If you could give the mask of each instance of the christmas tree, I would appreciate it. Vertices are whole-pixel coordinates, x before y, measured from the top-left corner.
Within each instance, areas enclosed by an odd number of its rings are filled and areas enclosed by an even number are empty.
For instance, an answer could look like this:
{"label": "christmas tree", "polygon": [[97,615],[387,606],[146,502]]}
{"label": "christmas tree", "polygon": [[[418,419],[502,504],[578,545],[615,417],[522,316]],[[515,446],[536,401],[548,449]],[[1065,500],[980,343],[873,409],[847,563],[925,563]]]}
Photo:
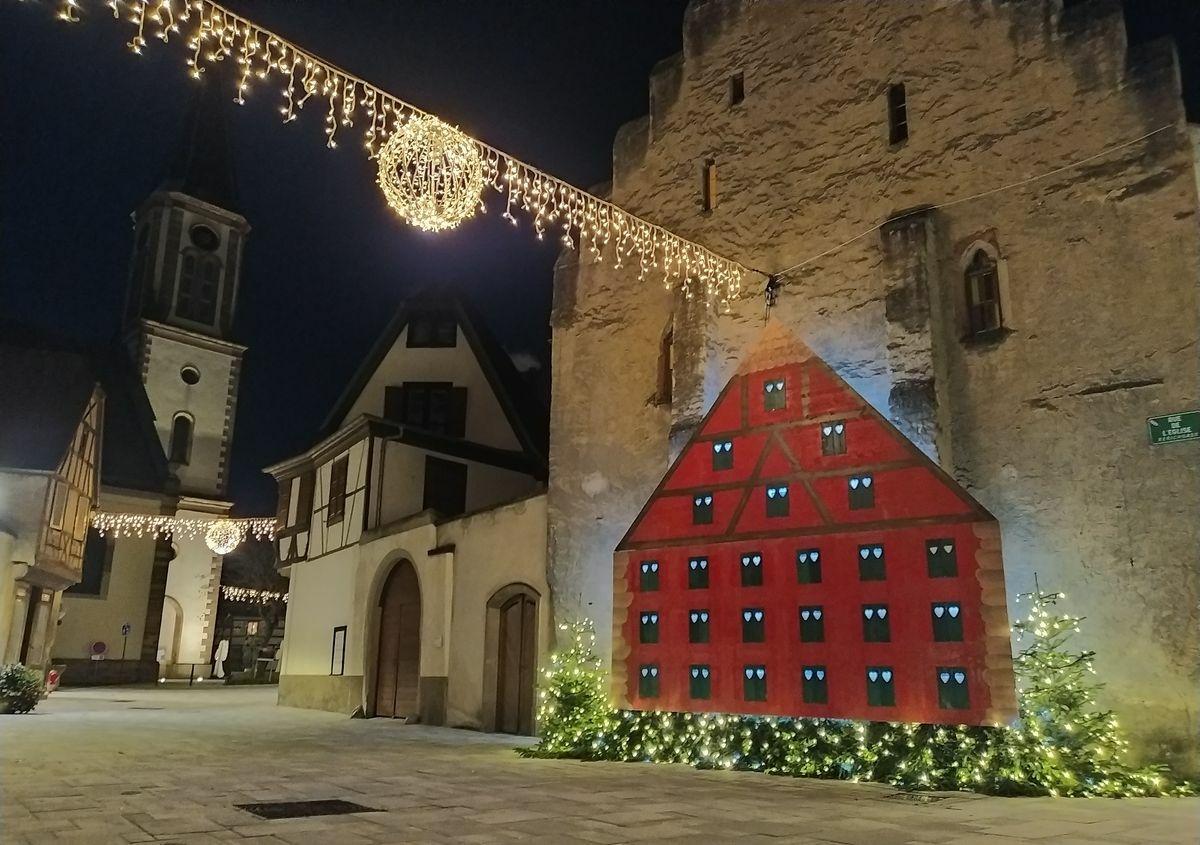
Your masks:
{"label": "christmas tree", "polygon": [[601,730],[606,718],[611,712],[600,658],[594,653],[595,637],[592,622],[585,620],[559,625],[561,648],[551,655],[551,665],[544,675],[544,680],[539,691],[538,724],[541,741],[531,753],[545,757],[576,756]]}
{"label": "christmas tree", "polygon": [[1017,598],[1030,608],[1027,617],[1013,626],[1020,649],[1014,663],[1020,687],[1020,720],[1013,726],[982,727],[711,714],[614,711],[608,703],[604,671],[594,651],[594,631],[588,621],[564,625],[565,647],[554,655],[540,694],[538,746],[524,753],[536,756],[632,761],[678,762],[704,768],[729,768],[798,776],[886,782],[903,789],[968,790],[991,794],[1122,797],[1196,794],[1195,784],[1173,780],[1162,767],[1136,767],[1126,761],[1127,743],[1112,712],[1097,709],[1092,652],[1072,652],[1069,642],[1083,618],[1057,613],[1063,594],[1038,591]]}

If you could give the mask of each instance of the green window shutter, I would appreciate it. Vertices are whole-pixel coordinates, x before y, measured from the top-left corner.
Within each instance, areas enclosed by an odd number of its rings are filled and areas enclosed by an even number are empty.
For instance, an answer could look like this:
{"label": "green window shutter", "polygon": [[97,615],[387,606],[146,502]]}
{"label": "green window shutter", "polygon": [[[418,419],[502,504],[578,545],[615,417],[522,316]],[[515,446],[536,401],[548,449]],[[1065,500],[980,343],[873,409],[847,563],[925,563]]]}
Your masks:
{"label": "green window shutter", "polygon": [[741,557],[741,586],[746,587],[763,586],[763,555],[757,551],[744,553]]}
{"label": "green window shutter", "polygon": [[959,642],[963,640],[963,625],[961,604],[957,602],[942,602],[931,604],[931,615],[934,641],[939,642]]}
{"label": "green window shutter", "polygon": [[693,699],[711,699],[711,668],[707,665],[692,665],[689,671],[689,696]]}
{"label": "green window shutter", "polygon": [[655,591],[659,590],[659,573],[660,565],[658,561],[642,561],[640,565],[639,582],[639,590],[644,592]]}
{"label": "green window shutter", "polygon": [[952,539],[943,538],[941,539],[933,539],[926,541],[926,550],[927,564],[929,577],[957,577],[957,568],[956,545]]}
{"label": "green window shutter", "polygon": [[804,703],[813,704],[826,704],[828,700],[828,691],[826,675],[826,668],[822,666],[804,666],[802,672],[802,695]]}
{"label": "green window shutter", "polygon": [[797,582],[801,584],[813,584],[821,582],[821,574],[820,551],[816,549],[797,550],[796,561]]}
{"label": "green window shutter", "polygon": [[799,608],[800,632],[800,642],[811,643],[824,642],[824,612],[822,606],[811,606]]}
{"label": "green window shutter", "polygon": [[970,707],[968,680],[965,667],[938,667],[937,672],[939,707],[943,709],[966,709]]}
{"label": "green window shutter", "polygon": [[886,576],[885,552],[882,544],[868,544],[859,546],[859,568],[860,580],[866,581],[873,580],[884,580]]}
{"label": "green window shutter", "polygon": [[887,605],[880,604],[862,605],[863,623],[863,642],[890,642],[890,615]]}

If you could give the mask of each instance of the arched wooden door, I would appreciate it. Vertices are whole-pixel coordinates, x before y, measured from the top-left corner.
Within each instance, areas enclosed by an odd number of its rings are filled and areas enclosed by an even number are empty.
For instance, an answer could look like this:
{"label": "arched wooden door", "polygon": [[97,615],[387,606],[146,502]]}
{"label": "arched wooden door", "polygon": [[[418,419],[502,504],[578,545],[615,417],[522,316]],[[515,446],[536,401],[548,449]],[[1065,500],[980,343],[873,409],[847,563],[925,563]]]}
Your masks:
{"label": "arched wooden door", "polygon": [[528,735],[533,733],[533,708],[536,668],[536,642],[537,624],[536,599],[525,593],[519,593],[506,601],[500,608],[498,639],[495,728],[499,732]]}
{"label": "arched wooden door", "polygon": [[376,716],[415,718],[417,714],[417,696],[419,675],[421,607],[419,585],[413,565],[407,561],[402,561],[393,568],[386,581],[380,597],[380,616],[374,712]]}

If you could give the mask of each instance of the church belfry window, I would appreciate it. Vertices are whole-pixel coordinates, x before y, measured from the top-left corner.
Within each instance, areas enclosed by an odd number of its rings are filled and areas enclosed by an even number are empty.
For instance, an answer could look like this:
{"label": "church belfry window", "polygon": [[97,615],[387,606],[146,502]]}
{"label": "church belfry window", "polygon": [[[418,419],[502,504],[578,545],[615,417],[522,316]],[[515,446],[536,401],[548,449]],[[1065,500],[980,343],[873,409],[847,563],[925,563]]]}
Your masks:
{"label": "church belfry window", "polygon": [[984,249],[979,247],[974,253],[964,272],[965,297],[967,309],[968,331],[970,337],[985,337],[1003,328],[1003,318],[1000,295],[999,268],[997,260]]}
{"label": "church belfry window", "polygon": [[895,83],[888,86],[887,98],[889,129],[889,142],[893,145],[900,144],[908,140],[909,135],[906,91],[904,83]]}
{"label": "church belfry window", "polygon": [[214,254],[195,247],[184,249],[175,306],[176,317],[209,326],[215,324],[221,269],[220,259]]}
{"label": "church belfry window", "polygon": [[192,443],[193,421],[187,414],[179,413],[173,419],[169,453],[169,459],[171,463],[185,465],[189,463]]}

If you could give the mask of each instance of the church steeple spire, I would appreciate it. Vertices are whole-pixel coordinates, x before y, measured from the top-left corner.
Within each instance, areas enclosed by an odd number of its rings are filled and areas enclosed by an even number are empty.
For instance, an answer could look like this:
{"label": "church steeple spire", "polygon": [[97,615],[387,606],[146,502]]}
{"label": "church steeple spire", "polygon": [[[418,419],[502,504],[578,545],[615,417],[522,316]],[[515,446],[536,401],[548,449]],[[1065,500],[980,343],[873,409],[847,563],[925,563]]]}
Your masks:
{"label": "church steeple spire", "polygon": [[235,173],[228,132],[229,87],[215,68],[199,82],[184,119],[179,144],[160,189],[179,192],[230,211],[235,210],[237,202]]}

